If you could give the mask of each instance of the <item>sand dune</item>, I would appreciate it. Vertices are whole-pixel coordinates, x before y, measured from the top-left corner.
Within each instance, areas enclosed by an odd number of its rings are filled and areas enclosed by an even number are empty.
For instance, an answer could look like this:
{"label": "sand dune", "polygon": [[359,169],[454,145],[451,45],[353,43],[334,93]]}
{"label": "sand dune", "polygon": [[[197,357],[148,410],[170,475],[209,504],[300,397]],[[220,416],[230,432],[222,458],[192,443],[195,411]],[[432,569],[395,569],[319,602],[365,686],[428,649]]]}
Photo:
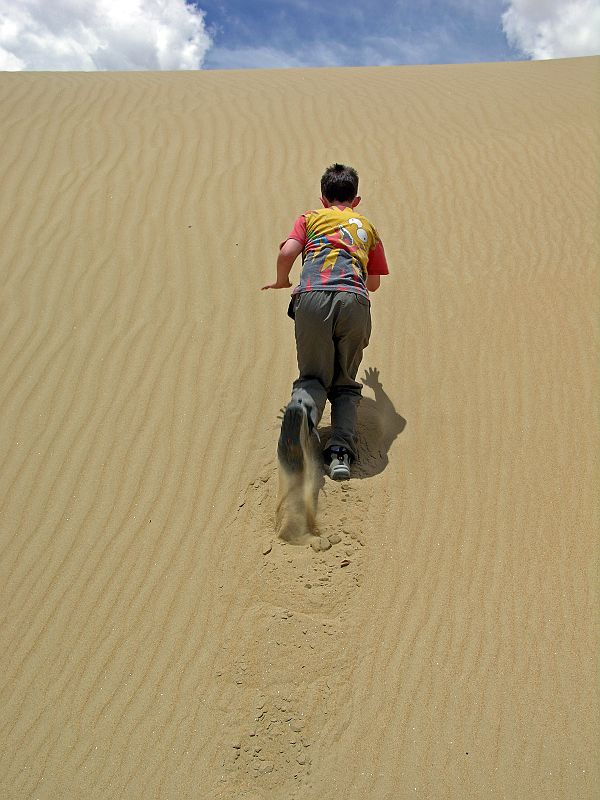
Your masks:
{"label": "sand dune", "polygon": [[[599,168],[598,57],[549,62],[363,69],[121,74],[0,74],[0,213],[1,587],[0,795],[4,798],[287,800],[590,799],[598,796],[598,359]],[[295,354],[286,293],[258,291],[274,274],[275,251],[297,214],[317,203],[319,174],[333,160],[354,164],[361,177],[362,210],[374,220],[384,240],[392,273],[373,300],[373,337],[362,366],[379,370],[382,387],[366,386],[361,411],[361,461],[348,485],[322,480],[317,513],[320,534],[335,543],[326,552],[285,544],[275,537],[277,415],[295,376]]]}

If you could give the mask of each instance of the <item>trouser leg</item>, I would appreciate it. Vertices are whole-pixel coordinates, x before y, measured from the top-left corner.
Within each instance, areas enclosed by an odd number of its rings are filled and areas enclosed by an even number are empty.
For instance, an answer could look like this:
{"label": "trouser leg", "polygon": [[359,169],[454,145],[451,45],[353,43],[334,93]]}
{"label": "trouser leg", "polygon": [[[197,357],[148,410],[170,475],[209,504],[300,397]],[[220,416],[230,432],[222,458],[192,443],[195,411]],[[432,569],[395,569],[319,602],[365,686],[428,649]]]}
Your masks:
{"label": "trouser leg", "polygon": [[361,397],[360,393],[355,393],[349,390],[340,389],[330,392],[332,432],[325,446],[325,452],[336,446],[344,447],[350,454],[352,461],[357,459],[357,445],[356,428],[357,410]]}
{"label": "trouser leg", "polygon": [[368,345],[371,329],[370,306],[368,300],[353,293],[341,293],[337,293],[334,301],[335,319],[333,333],[334,353],[334,374],[328,394],[332,410],[332,432],[329,440],[326,444],[326,450],[334,446],[343,446],[350,452],[353,461],[357,457],[356,434],[356,422],[358,405],[360,401],[362,388],[361,384],[355,380],[362,358],[363,350]]}
{"label": "trouser leg", "polygon": [[303,389],[309,394],[315,404],[315,426],[319,422],[322,416],[327,398],[327,392],[334,378],[334,366],[335,352],[333,340],[333,323],[331,308],[334,293],[316,291],[300,294],[295,302],[295,331],[299,376],[293,383],[293,393]]}

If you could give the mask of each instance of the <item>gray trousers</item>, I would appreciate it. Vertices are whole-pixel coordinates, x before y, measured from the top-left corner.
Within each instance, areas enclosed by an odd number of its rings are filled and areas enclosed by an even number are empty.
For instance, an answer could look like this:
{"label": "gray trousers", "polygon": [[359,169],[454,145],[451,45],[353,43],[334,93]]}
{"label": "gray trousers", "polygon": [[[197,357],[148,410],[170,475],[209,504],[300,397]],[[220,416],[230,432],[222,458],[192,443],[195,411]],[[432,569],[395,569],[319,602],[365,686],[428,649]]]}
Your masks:
{"label": "gray trousers", "polygon": [[357,458],[356,441],[356,418],[362,387],[355,379],[362,357],[363,350],[368,344],[371,331],[370,303],[367,299],[355,293],[346,291],[324,291],[314,290],[296,295],[293,302],[299,378],[293,383],[293,391],[303,389],[309,394],[315,404],[317,425],[321,418],[327,398],[331,404],[332,433],[325,445],[326,452],[332,446],[343,446],[349,451],[353,460]]}

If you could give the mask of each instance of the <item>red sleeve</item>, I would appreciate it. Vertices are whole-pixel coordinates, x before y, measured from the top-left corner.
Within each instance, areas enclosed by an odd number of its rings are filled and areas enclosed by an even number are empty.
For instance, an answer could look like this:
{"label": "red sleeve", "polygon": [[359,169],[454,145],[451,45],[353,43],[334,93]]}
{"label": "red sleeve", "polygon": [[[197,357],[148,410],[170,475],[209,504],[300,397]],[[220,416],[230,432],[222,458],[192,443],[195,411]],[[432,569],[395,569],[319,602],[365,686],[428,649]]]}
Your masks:
{"label": "red sleeve", "polygon": [[304,246],[306,243],[306,220],[304,215],[302,215],[297,218],[291,231],[285,239],[280,243],[279,250],[288,239],[294,239],[300,242]]}
{"label": "red sleeve", "polygon": [[367,271],[368,275],[388,275],[389,271],[382,242],[378,241],[377,245],[370,251],[367,267]]}

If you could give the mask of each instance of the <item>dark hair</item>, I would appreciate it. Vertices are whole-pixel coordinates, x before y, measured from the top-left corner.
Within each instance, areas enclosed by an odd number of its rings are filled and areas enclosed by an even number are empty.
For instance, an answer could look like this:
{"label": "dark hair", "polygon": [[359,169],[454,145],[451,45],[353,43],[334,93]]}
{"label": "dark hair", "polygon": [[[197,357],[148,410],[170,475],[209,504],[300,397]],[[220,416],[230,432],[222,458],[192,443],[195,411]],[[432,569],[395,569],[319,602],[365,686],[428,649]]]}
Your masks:
{"label": "dark hair", "polygon": [[321,193],[329,202],[346,202],[354,200],[358,192],[358,174],[354,168],[336,163],[326,169],[321,179]]}

